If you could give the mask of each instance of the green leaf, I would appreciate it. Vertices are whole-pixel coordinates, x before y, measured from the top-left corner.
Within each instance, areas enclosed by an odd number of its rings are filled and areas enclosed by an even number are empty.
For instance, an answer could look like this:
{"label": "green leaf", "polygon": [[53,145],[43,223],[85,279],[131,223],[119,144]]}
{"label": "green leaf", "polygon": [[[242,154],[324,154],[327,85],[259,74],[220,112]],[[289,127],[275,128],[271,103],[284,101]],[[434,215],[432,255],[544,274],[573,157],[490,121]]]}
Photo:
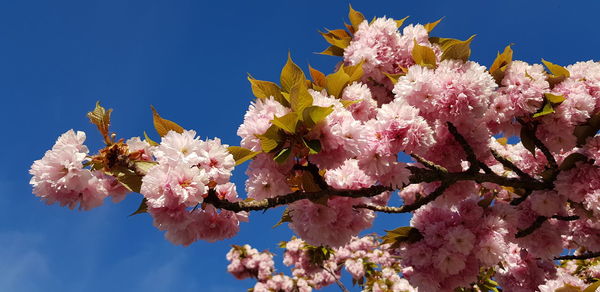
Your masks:
{"label": "green leaf", "polygon": [[329,31],[328,33],[320,32],[319,32],[329,44],[339,48],[344,49],[349,45],[352,39],[350,36],[340,38],[335,32]]}
{"label": "green leaf", "polygon": [[151,107],[153,114],[153,118],[154,126],[158,134],[162,137],[166,135],[169,131],[174,131],[178,133],[183,133],[184,129],[176,123],[166,119],[161,118],[154,107],[152,105]]}
{"label": "green leaf", "polygon": [[475,34],[468,39],[464,41],[455,41],[448,45],[448,48],[442,53],[441,60],[454,59],[460,60],[467,61],[471,53],[470,44],[475,36]]}
{"label": "green leaf", "polygon": [[145,131],[144,132],[144,137],[146,142],[149,143],[150,146],[157,146],[160,144],[154,141],[149,137]]}
{"label": "green leaf", "polygon": [[295,64],[291,58],[291,54],[288,54],[288,59],[286,63],[281,72],[280,80],[283,90],[287,92],[291,93],[292,88],[295,87],[299,83],[303,83],[306,79],[304,74],[300,67]]}
{"label": "green leaf", "polygon": [[405,20],[409,18],[409,16],[407,16],[404,18],[399,20],[395,20],[396,24],[396,27],[399,28],[402,26],[405,21]]}
{"label": "green leaf", "polygon": [[525,128],[527,127],[522,126],[521,128],[520,135],[521,142],[524,147],[531,153],[532,153],[535,158],[536,155],[535,144],[529,129]]}
{"label": "green leaf", "polygon": [[335,56],[343,56],[344,53],[344,49],[335,46],[331,46],[329,47],[323,51],[316,54]]}
{"label": "green leaf", "polygon": [[305,82],[300,82],[295,85],[291,90],[290,95],[290,104],[293,111],[300,115],[306,107],[312,106],[313,102],[313,98],[308,91],[307,86]]}
{"label": "green leaf", "polygon": [[251,84],[252,91],[255,97],[262,99],[267,98],[273,96],[275,100],[285,105],[285,99],[281,93],[281,88],[276,84],[272,82],[267,81],[255,80],[252,76],[248,76],[248,79]]}
{"label": "green leaf", "polygon": [[555,112],[553,107],[551,103],[547,102],[548,103],[545,103],[542,109],[534,114],[533,115],[532,117],[535,118],[542,116],[543,116],[554,113]]}
{"label": "green leaf", "polygon": [[430,68],[434,68],[436,65],[436,56],[434,50],[426,46],[422,46],[418,44],[416,40],[413,40],[414,44],[412,51],[412,57],[416,64],[426,67]]}
{"label": "green leaf", "polygon": [[296,127],[298,120],[298,116],[295,112],[291,112],[281,117],[274,117],[274,119],[270,122],[274,125],[278,127],[291,134],[294,134],[296,131]]}
{"label": "green leaf", "polygon": [[[271,228],[275,228],[287,222],[289,223],[293,222],[292,219],[290,212],[291,212],[289,208],[286,208],[283,213],[280,220]],[[285,246],[286,242],[283,242],[283,246],[281,243],[280,246],[281,248],[285,248]]]}
{"label": "green leaf", "polygon": [[563,66],[557,65],[543,59],[542,58],[542,63],[547,67],[551,74],[553,74],[555,76],[559,76],[567,78],[570,77],[570,72],[565,68]]}
{"label": "green leaf", "polygon": [[361,79],[364,73],[362,65],[364,64],[364,58],[362,61],[355,65],[349,66],[344,66],[343,69],[344,71],[349,77],[347,84],[349,84],[353,82]]}
{"label": "green leaf", "polygon": [[432,31],[443,19],[445,17],[443,17],[438,20],[434,22],[425,24],[424,26],[428,33]]}
{"label": "green leaf", "polygon": [[135,161],[134,164],[136,168],[140,171],[144,173],[148,173],[150,169],[157,165],[158,165],[158,163],[154,161]]}
{"label": "green leaf", "polygon": [[133,216],[138,214],[147,213],[148,208],[147,203],[146,205],[147,199],[145,198],[143,198],[139,206],[136,211],[127,216]]}
{"label": "green leaf", "polygon": [[267,153],[272,151],[273,150],[278,146],[281,139],[281,137],[279,134],[279,129],[277,126],[273,125],[263,134],[257,135],[255,135],[259,138],[262,150]]}
{"label": "green leaf", "polygon": [[112,109],[107,110],[101,106],[98,100],[93,111],[87,113],[87,116],[92,124],[96,125],[98,129],[104,138],[106,143],[109,144],[110,140],[109,133],[110,118],[112,111]]}
{"label": "green leaf", "polygon": [[327,81],[327,92],[331,95],[338,97],[340,96],[344,87],[349,83],[350,77],[344,70],[343,65],[342,65],[337,72],[327,75],[326,79]]}
{"label": "green leaf", "polygon": [[585,289],[584,288],[583,292],[593,292],[597,291],[598,288],[600,288],[600,281],[596,281]]}
{"label": "green leaf", "polygon": [[120,172],[115,175],[113,175],[118,181],[130,191],[139,193],[141,189],[142,181],[142,176],[140,176],[134,173],[130,172]]}
{"label": "green leaf", "polygon": [[357,100],[339,100],[345,108],[347,108],[352,105],[358,103],[362,101],[364,99],[361,99]]}
{"label": "green leaf", "polygon": [[349,12],[348,16],[350,20],[351,24],[355,31],[358,30],[359,25],[365,20],[365,18],[363,14],[353,9],[351,5],[349,5]]}
{"label": "green leaf", "polygon": [[391,244],[393,248],[398,247],[402,243],[413,243],[417,242],[423,238],[423,236],[417,228],[406,226],[405,227],[401,227],[391,230],[385,230],[387,234],[382,237],[384,244]]}
{"label": "green leaf", "polygon": [[505,48],[502,54],[498,53],[496,58],[493,63],[490,67],[489,72],[494,78],[498,84],[500,84],[505,75],[505,71],[512,62],[513,52],[509,44]]}
{"label": "green leaf", "polygon": [[303,119],[304,123],[308,128],[312,128],[312,127],[325,119],[329,114],[333,112],[333,106],[328,107],[314,106],[310,106],[306,108],[305,108],[303,112]]}
{"label": "green leaf", "polygon": [[304,144],[309,150],[309,154],[318,154],[321,150],[321,144],[319,140],[307,140],[303,138],[303,140],[302,138]]}
{"label": "green leaf", "polygon": [[227,151],[232,154],[237,165],[244,163],[244,162],[253,158],[261,152],[257,152],[238,146],[229,146]]}
{"label": "green leaf", "polygon": [[567,99],[564,96],[560,95],[556,95],[549,93],[545,93],[544,95],[546,99],[547,100],[551,103],[553,104],[557,104],[562,103],[562,102]]}
{"label": "green leaf", "polygon": [[275,161],[278,163],[283,163],[287,161],[289,157],[292,152],[292,149],[288,147],[283,149],[274,157],[274,161]]}

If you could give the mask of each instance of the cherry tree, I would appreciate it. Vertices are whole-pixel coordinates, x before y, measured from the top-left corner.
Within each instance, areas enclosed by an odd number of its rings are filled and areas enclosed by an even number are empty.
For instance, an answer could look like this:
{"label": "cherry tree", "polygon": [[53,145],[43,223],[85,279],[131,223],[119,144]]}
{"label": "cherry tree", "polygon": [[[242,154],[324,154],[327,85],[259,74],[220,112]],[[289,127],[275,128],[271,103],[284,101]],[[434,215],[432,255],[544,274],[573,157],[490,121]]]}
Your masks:
{"label": "cherry tree", "polygon": [[[276,271],[272,253],[258,251],[249,245],[234,246],[226,256],[229,270],[237,279],[256,278],[253,291],[310,291],[334,284],[347,291],[339,276],[345,270],[363,291],[593,291],[600,286],[600,138],[596,133],[600,128],[600,63],[591,61],[562,66],[543,60],[537,65],[513,59],[513,51],[508,45],[489,68],[469,60],[472,37],[462,40],[432,36],[437,23],[403,25],[406,19],[376,18],[370,21],[350,7],[350,25],[321,33],[330,46],[320,53],[342,58],[334,70],[327,75],[309,66],[308,75],[289,57],[282,70],[279,83],[248,78],[256,99],[251,103],[237,132],[241,139],[240,146],[224,145],[219,138],[201,139],[194,130],[185,129],[153,110],[154,126],[161,140],[156,142],[144,133],[144,137],[120,138],[109,128],[111,112],[98,104],[87,116],[97,126],[106,146],[92,155],[85,145],[86,133],[70,130],[60,136],[53,147],[31,166],[33,193],[46,203],[88,210],[102,205],[107,196],[117,203],[131,192],[144,196],[135,214],[147,213],[171,243],[186,246],[203,239],[212,242],[234,237],[251,212],[285,206],[280,224],[287,223],[297,236],[279,246],[284,249],[283,264],[292,268],[289,275]],[[381,235],[360,235],[380,213],[412,213],[411,226],[400,226]],[[235,167],[247,162],[245,196],[240,197],[230,178]],[[401,197],[403,204],[397,207],[387,203],[392,195]],[[400,162],[399,154],[411,155],[412,162]]]}

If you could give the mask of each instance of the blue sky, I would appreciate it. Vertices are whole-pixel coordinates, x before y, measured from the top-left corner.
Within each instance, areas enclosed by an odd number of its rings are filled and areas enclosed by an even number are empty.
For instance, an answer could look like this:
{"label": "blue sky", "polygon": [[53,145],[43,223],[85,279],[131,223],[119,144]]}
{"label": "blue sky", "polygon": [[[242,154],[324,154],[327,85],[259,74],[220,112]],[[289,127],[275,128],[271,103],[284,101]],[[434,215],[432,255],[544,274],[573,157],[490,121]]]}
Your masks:
{"label": "blue sky", "polygon": [[[291,232],[284,226],[271,230],[282,210],[277,209],[251,215],[251,222],[243,224],[239,237],[216,243],[198,242],[186,248],[170,245],[151,224],[149,215],[126,217],[139,204],[139,195],[133,194],[120,204],[108,203],[89,212],[73,211],[56,206],[46,206],[30,193],[28,169],[54,142],[58,135],[72,128],[88,132],[88,144],[93,152],[101,146],[101,138],[84,116],[97,100],[114,109],[113,128],[121,137],[139,136],[145,131],[153,133],[149,106],[154,105],[162,115],[198,132],[203,137],[220,137],[228,144],[240,143],[235,133],[252,96],[246,77],[248,72],[258,79],[276,81],[289,50],[296,62],[306,69],[308,64],[328,72],[338,59],[314,54],[327,46],[316,30],[340,28],[347,15],[347,1],[131,1],[23,1],[0,2],[0,121],[4,134],[0,154],[3,162],[0,172],[0,291],[244,291],[252,285],[252,281],[238,281],[226,273],[225,254],[231,244],[252,243],[256,248],[277,251],[276,243],[290,238]],[[579,60],[600,59],[600,37],[595,13],[600,10],[600,1],[388,1],[352,1],[353,6],[368,17],[388,15],[399,19],[410,14],[409,22],[430,22],[446,16],[433,35],[464,39],[475,33],[472,59],[489,67],[499,49],[514,42],[515,59],[538,63],[541,57],[563,66]],[[373,232],[408,224],[406,216],[379,217]],[[243,169],[239,169],[234,180],[243,194]]]}

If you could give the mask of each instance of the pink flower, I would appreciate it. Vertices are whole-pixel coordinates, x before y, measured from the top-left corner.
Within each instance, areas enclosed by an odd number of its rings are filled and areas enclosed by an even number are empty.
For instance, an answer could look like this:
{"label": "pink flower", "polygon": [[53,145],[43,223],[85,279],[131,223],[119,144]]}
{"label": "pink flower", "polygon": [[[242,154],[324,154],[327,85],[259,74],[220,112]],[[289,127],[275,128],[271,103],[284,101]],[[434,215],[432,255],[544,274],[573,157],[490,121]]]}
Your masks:
{"label": "pink flower", "polygon": [[83,143],[85,140],[85,133],[78,131],[76,134],[73,130],[69,130],[58,138],[56,143],[51,150],[47,151],[42,159],[37,160],[33,163],[29,172],[32,176],[30,183],[33,187],[33,193],[49,204],[59,203],[62,206],[68,206],[71,210],[79,205],[79,209],[88,210],[101,205],[104,199],[109,195],[104,183],[104,177],[98,173],[93,173],[89,170],[84,168],[83,164],[86,159],[88,151],[87,147]]}
{"label": "pink flower", "polygon": [[166,207],[174,207],[182,205],[192,208],[203,201],[203,196],[207,193],[208,189],[206,185],[209,181],[208,177],[205,171],[196,167],[190,167],[184,164],[174,165],[164,165],[160,164],[149,170],[142,180],[142,184],[140,193],[148,200],[147,204],[155,208]]}

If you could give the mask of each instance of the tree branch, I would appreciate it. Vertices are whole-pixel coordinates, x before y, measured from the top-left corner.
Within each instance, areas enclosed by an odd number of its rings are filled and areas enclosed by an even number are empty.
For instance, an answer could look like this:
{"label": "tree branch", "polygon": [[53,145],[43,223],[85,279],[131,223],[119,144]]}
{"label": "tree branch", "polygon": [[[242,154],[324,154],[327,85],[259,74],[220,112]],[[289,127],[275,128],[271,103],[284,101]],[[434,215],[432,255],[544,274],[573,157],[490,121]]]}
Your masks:
{"label": "tree branch", "polygon": [[207,197],[204,199],[204,203],[212,204],[214,207],[235,212],[246,211],[264,210],[283,205],[287,205],[294,202],[305,199],[314,200],[328,196],[335,196],[355,198],[372,197],[380,194],[386,191],[392,191],[393,189],[389,187],[378,185],[372,187],[355,190],[340,190],[332,189],[315,192],[304,192],[298,191],[281,196],[274,197],[261,200],[232,202],[224,199],[219,199],[214,190],[210,190]]}
{"label": "tree branch", "polygon": [[445,190],[452,184],[450,183],[444,183],[431,193],[424,197],[418,200],[412,204],[406,205],[399,207],[395,207],[383,206],[372,204],[359,204],[352,207],[356,208],[360,208],[369,209],[375,211],[387,213],[406,213],[414,211],[427,204],[433,201],[442,195]]}
{"label": "tree branch", "polygon": [[[549,219],[548,217],[542,216],[538,216],[534,222],[528,227],[526,229],[520,230],[516,233],[515,238],[521,238],[526,236],[532,233],[543,225],[543,223]],[[551,218],[564,221],[572,221],[577,220],[581,217],[575,215],[573,216],[565,216],[555,215],[551,217]]]}
{"label": "tree branch", "polygon": [[[460,134],[458,130],[451,122],[447,122],[447,126],[450,133],[454,136],[455,140],[459,143],[465,153],[467,157],[467,161],[470,163],[469,170],[466,171],[476,172],[481,168],[481,164],[485,165],[478,160],[472,148],[468,143],[464,137]],[[484,167],[491,172],[487,166]]]}
{"label": "tree branch", "polygon": [[506,168],[511,170],[516,173],[519,177],[526,179],[535,180],[535,179],[528,174],[523,171],[509,160],[501,156],[495,149],[491,149],[491,152],[495,159],[499,162]]}
{"label": "tree branch", "polygon": [[600,252],[592,252],[594,253],[589,253],[578,255],[568,255],[555,257],[554,260],[582,260],[589,259],[593,258],[600,257]]}

